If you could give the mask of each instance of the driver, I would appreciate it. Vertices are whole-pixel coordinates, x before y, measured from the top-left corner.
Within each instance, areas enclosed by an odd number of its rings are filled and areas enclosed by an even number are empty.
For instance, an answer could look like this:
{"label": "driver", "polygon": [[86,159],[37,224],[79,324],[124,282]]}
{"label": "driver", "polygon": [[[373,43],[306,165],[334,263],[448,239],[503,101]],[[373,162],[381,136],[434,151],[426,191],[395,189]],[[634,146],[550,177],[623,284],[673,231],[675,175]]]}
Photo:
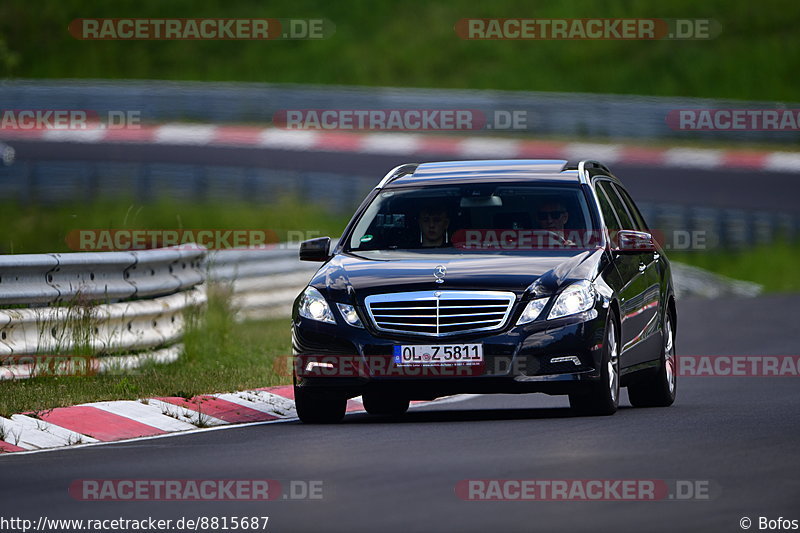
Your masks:
{"label": "driver", "polygon": [[450,221],[447,210],[441,207],[432,206],[422,207],[419,213],[418,219],[420,231],[420,242],[422,247],[440,247],[448,243],[447,232]]}

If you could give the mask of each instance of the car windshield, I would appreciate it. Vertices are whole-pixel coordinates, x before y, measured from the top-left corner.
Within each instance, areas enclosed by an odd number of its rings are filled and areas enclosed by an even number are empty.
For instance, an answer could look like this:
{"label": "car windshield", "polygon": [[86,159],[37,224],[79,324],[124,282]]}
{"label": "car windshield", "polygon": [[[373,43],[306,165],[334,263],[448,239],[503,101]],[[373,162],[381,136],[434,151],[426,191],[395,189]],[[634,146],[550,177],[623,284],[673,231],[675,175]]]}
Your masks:
{"label": "car windshield", "polygon": [[595,246],[600,238],[593,229],[585,195],[580,186],[481,184],[471,185],[389,189],[378,194],[357,222],[348,240],[347,249],[353,251],[380,250],[482,251],[520,251]]}

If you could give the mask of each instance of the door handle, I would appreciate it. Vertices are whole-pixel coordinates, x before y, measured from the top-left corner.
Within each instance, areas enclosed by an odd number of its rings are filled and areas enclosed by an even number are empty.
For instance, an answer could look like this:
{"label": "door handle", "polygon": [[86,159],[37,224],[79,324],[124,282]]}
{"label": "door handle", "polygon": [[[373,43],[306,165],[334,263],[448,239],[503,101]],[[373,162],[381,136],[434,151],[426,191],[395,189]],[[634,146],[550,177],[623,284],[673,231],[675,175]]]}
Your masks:
{"label": "door handle", "polygon": [[654,261],[656,261],[660,259],[660,254],[656,252],[653,256]]}
{"label": "door handle", "polygon": [[639,271],[642,272],[647,268],[647,266],[644,262],[640,262],[638,268]]}

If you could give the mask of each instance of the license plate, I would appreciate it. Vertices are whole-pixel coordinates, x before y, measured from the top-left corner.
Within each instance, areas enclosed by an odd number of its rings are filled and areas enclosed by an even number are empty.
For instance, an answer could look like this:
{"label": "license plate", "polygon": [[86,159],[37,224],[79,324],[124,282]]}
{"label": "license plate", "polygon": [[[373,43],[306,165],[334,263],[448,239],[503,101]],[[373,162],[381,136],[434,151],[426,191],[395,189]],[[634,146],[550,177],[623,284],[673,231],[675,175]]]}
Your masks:
{"label": "license plate", "polygon": [[481,344],[448,344],[444,345],[396,345],[393,352],[395,364],[400,366],[411,365],[475,365],[483,363],[483,352]]}

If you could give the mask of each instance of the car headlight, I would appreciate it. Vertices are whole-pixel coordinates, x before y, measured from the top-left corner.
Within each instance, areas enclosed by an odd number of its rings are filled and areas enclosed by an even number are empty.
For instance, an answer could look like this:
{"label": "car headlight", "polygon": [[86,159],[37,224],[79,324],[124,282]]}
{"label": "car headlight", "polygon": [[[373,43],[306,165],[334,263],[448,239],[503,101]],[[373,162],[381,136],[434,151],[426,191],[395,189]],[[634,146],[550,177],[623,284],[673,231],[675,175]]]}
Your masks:
{"label": "car headlight", "polygon": [[596,299],[596,293],[593,285],[589,281],[583,280],[572,284],[565,288],[557,298],[549,315],[549,320],[587,311],[593,307]]}
{"label": "car headlight", "polygon": [[309,286],[304,290],[299,303],[299,312],[300,316],[313,320],[336,324],[331,310],[326,300],[317,289]]}
{"label": "car headlight", "polygon": [[337,307],[342,316],[346,322],[352,326],[357,327],[363,328],[363,325],[360,320],[353,305],[337,303]]}
{"label": "car headlight", "polygon": [[518,320],[517,325],[522,325],[531,322],[537,318],[546,305],[549,298],[544,297],[532,300],[527,304],[520,317]]}

